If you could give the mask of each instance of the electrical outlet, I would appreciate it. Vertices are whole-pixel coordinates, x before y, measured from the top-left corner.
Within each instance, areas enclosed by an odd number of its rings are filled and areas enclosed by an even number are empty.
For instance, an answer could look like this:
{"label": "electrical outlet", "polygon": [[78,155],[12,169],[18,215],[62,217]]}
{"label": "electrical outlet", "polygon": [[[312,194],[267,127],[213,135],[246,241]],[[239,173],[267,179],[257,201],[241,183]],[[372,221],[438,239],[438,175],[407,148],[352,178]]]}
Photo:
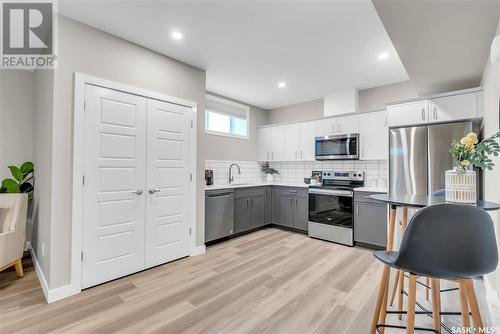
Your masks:
{"label": "electrical outlet", "polygon": [[45,257],[45,243],[42,243],[41,253],[43,257],[44,255]]}

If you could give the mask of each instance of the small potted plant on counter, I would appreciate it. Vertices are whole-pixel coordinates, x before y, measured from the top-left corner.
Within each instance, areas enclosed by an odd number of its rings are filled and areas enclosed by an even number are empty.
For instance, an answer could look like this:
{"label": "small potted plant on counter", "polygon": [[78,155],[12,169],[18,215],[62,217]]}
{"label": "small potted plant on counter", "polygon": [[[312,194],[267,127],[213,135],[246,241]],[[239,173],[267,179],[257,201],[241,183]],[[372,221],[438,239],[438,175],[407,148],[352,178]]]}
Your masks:
{"label": "small potted plant on counter", "polygon": [[479,141],[476,133],[472,132],[459,140],[452,141],[450,152],[452,156],[456,161],[456,166],[453,170],[449,170],[445,172],[446,201],[462,203],[476,203],[476,172],[470,168],[475,166],[485,170],[492,170],[495,165],[490,155],[498,156],[500,151],[500,146],[497,141],[500,136],[500,131],[480,142]]}
{"label": "small potted plant on counter", "polygon": [[279,171],[271,167],[270,168],[269,162],[264,162],[266,163],[261,164],[261,170],[266,176],[266,181],[269,182],[273,182],[273,175],[275,174],[279,175]]}

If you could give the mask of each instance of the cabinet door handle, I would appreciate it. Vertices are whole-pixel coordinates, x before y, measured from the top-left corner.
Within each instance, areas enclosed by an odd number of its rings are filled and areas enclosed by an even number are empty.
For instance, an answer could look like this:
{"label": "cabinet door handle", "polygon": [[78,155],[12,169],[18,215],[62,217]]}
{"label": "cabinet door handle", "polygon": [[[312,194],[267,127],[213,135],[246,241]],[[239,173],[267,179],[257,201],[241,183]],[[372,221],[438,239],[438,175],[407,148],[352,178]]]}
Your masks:
{"label": "cabinet door handle", "polygon": [[425,108],[422,108],[421,115],[423,121],[425,121]]}
{"label": "cabinet door handle", "polygon": [[298,204],[298,200],[296,197],[295,202],[295,206],[296,208]]}
{"label": "cabinet door handle", "polygon": [[437,109],[435,106],[433,109],[433,117],[436,121],[437,119]]}
{"label": "cabinet door handle", "polygon": [[271,152],[271,159],[274,160],[274,152]]}
{"label": "cabinet door handle", "polygon": [[359,215],[359,205],[356,205],[356,214]]}
{"label": "cabinet door handle", "polygon": [[249,206],[249,201],[247,198],[246,203],[246,208],[250,207]]}
{"label": "cabinet door handle", "polygon": [[254,198],[250,199],[251,205],[252,209],[254,205],[253,203],[253,199]]}

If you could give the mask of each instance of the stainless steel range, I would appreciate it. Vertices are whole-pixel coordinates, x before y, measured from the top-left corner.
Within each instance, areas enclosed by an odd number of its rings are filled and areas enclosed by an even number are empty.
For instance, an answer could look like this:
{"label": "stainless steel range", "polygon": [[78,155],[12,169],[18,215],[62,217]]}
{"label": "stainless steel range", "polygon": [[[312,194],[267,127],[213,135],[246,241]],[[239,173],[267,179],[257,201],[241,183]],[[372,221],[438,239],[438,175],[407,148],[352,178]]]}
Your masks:
{"label": "stainless steel range", "polygon": [[353,210],[354,206],[353,199],[354,195],[353,188],[364,186],[364,172],[358,171],[341,172],[337,171],[322,171],[322,183],[318,186],[310,186],[309,191],[309,212],[308,235],[312,237],[352,246],[354,245],[353,232],[354,213]]}

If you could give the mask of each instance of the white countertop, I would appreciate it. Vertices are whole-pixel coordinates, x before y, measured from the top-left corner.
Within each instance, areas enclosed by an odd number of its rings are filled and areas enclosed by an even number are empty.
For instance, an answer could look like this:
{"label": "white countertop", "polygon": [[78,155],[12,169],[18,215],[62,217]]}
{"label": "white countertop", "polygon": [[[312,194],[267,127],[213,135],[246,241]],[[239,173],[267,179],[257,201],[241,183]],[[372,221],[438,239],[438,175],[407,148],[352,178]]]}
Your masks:
{"label": "white countertop", "polygon": [[216,190],[227,189],[246,188],[250,187],[269,186],[280,186],[297,187],[308,188],[309,186],[308,184],[302,183],[295,183],[273,182],[257,182],[255,183],[239,183],[225,184],[219,185],[205,186],[205,190]]}
{"label": "white countertop", "polygon": [[386,193],[388,192],[386,188],[368,187],[358,187],[360,188],[355,188],[354,191],[367,192],[371,192]]}

